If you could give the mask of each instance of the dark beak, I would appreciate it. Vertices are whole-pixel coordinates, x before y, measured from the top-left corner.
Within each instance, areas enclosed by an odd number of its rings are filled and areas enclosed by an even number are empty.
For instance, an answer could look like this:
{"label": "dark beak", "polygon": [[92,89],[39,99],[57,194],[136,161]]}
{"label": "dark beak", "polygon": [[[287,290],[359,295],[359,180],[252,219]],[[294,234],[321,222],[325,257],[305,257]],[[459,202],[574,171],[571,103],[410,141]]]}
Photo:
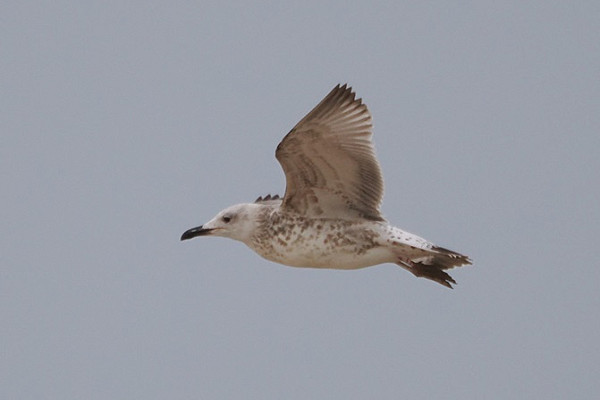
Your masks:
{"label": "dark beak", "polygon": [[200,226],[188,230],[182,234],[181,239],[181,241],[194,238],[195,237],[199,236],[203,236],[209,234],[213,229],[204,228]]}

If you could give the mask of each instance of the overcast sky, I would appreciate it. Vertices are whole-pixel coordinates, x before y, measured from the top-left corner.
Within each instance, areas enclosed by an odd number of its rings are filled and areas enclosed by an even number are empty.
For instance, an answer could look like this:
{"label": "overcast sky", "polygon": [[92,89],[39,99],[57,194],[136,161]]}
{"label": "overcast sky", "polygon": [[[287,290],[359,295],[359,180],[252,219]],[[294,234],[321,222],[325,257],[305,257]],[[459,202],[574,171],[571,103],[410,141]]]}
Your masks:
{"label": "overcast sky", "polygon": [[[2,180],[0,247],[0,399],[485,399],[600,398],[600,328],[600,263],[596,254],[600,230],[600,3],[596,1],[338,2],[62,2],[3,2],[0,8],[0,176]],[[386,184],[382,212],[392,224],[472,257],[475,265],[451,271],[458,284],[453,291],[390,264],[354,271],[298,269],[267,262],[240,243],[220,238],[200,238],[180,243],[181,232],[207,221],[223,207],[286,189],[283,173],[274,156],[276,145],[292,126],[339,82],[351,84],[374,115],[374,140]]]}

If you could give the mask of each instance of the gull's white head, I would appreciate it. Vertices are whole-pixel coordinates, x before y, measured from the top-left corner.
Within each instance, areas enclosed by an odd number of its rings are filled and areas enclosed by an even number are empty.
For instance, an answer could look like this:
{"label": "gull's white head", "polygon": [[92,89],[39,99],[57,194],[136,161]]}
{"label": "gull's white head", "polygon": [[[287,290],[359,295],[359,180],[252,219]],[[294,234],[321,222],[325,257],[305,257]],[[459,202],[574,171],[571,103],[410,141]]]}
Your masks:
{"label": "gull's white head", "polygon": [[200,236],[219,236],[233,239],[244,242],[248,241],[257,227],[259,223],[261,205],[257,204],[247,204],[234,205],[227,208],[218,213],[213,219],[202,225],[188,230],[181,235],[181,240],[185,240]]}

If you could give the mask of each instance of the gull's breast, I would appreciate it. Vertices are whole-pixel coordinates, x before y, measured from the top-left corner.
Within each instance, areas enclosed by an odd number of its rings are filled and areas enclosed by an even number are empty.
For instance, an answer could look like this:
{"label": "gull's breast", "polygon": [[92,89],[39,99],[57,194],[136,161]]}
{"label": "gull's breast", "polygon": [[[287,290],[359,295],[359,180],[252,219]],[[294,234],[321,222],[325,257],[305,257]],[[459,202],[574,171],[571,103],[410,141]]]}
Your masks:
{"label": "gull's breast", "polygon": [[364,222],[344,221],[321,219],[304,220],[300,218],[278,219],[261,230],[248,244],[253,250],[266,259],[289,266],[313,268],[354,269],[362,268],[394,260],[393,254],[381,243],[379,223],[371,222],[372,226]]}

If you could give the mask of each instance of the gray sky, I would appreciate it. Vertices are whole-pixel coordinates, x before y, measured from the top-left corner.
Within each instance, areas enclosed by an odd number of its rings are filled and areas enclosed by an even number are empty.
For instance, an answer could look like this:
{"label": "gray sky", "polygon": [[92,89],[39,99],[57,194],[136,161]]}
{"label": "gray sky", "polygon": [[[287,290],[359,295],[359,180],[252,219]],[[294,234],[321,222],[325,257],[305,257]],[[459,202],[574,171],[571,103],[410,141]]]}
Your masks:
{"label": "gray sky", "polygon": [[[594,254],[600,234],[600,2],[362,2],[234,2],[11,2],[1,4],[0,104],[2,203],[0,241],[0,399],[198,399],[255,398],[265,399],[600,398],[599,260]],[[274,156],[275,147],[288,130],[337,83],[350,83],[374,114],[374,138],[386,185],[383,213],[393,224],[472,257],[476,266],[454,270],[455,291],[418,278],[391,264],[355,271],[296,269],[265,261],[238,242],[210,237],[180,243],[181,232],[204,222],[225,206],[284,191],[284,176]]]}

